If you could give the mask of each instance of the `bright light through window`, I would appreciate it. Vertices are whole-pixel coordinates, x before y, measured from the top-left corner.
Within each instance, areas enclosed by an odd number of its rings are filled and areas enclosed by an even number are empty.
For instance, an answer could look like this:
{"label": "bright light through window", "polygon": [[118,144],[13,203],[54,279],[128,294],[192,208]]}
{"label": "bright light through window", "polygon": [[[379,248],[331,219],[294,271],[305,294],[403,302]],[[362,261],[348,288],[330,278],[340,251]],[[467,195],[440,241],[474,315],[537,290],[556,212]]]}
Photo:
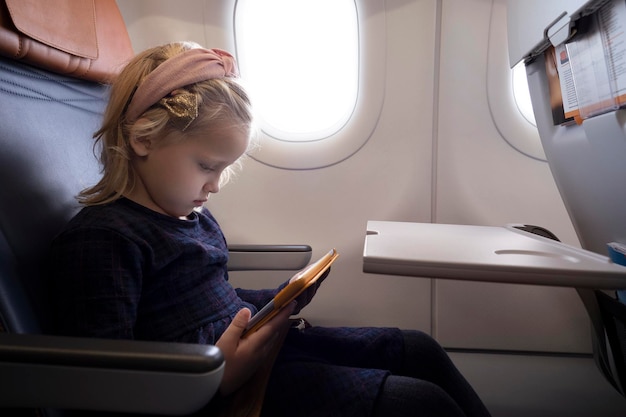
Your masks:
{"label": "bright light through window", "polygon": [[516,104],[523,117],[530,123],[536,126],[536,123],[533,111],[526,73],[524,62],[521,62],[514,67],[512,72],[513,82],[513,91]]}
{"label": "bright light through window", "polygon": [[359,55],[357,15],[354,0],[237,0],[235,14],[235,35],[240,72],[253,101],[254,106],[260,118],[259,123],[265,133],[278,139],[292,141],[307,141],[325,138],[335,133],[348,121],[355,107],[358,90],[358,63]]}

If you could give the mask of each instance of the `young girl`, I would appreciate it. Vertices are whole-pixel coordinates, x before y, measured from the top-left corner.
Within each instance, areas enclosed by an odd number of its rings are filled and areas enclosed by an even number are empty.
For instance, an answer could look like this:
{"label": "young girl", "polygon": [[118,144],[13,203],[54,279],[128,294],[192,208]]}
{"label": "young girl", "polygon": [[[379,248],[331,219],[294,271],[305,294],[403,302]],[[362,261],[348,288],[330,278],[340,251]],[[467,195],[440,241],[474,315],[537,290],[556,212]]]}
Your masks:
{"label": "young girl", "polygon": [[[240,338],[249,318],[285,285],[269,290],[236,290],[228,283],[226,241],[217,222],[204,205],[211,193],[217,193],[232,166],[248,149],[253,126],[249,98],[236,80],[236,63],[229,53],[216,49],[208,50],[191,43],[172,43],[145,51],[132,59],[113,84],[102,128],[95,134],[100,146],[103,175],[99,183],[78,195],[84,207],[54,241],[50,259],[54,270],[59,330],[63,334],[99,337],[210,344],[217,344],[227,360],[219,396],[234,392],[263,364],[288,326],[288,316],[304,307],[313,295],[315,287],[252,335]],[[265,416],[488,416],[486,408],[435,340],[421,332],[384,328],[311,328],[289,330],[270,377],[263,406]]]}

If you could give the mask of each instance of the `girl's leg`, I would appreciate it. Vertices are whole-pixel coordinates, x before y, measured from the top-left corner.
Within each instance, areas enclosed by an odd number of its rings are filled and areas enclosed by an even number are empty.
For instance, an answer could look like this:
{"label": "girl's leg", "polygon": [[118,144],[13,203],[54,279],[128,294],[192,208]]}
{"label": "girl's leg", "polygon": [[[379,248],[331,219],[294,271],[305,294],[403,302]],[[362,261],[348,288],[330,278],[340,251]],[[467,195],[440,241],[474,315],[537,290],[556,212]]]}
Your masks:
{"label": "girl's leg", "polygon": [[452,398],[445,391],[435,384],[426,381],[408,377],[391,375],[387,377],[382,387],[374,408],[373,417],[467,417]]}
{"label": "girl's leg", "polygon": [[405,348],[403,368],[395,373],[408,377],[428,381],[440,387],[459,405],[467,417],[482,417],[490,415],[488,411],[474,390],[458,370],[442,347],[433,339],[426,334],[418,331],[403,331]]}

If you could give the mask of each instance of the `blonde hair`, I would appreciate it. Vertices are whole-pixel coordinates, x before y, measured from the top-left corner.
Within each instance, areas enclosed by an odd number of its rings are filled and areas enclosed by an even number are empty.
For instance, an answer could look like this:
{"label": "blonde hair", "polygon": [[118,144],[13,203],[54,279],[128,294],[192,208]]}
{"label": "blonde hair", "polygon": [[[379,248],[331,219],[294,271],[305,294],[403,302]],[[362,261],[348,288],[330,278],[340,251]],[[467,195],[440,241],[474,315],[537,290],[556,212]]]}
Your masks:
{"label": "blonde hair", "polygon": [[[156,146],[174,141],[183,140],[187,134],[191,136],[205,134],[217,123],[232,123],[252,135],[253,116],[248,96],[237,80],[231,77],[213,78],[181,88],[196,95],[198,102],[198,117],[182,132],[179,125],[167,109],[157,103],[144,112],[136,122],[129,122],[126,117],[126,111],[135,91],[142,80],[164,61],[185,51],[200,46],[190,42],[181,42],[168,44],[148,49],[132,59],[115,80],[111,88],[109,101],[105,112],[102,127],[93,135],[96,140],[95,146],[100,145],[100,160],[103,176],[97,184],[80,192],[77,198],[83,205],[95,205],[109,203],[121,197],[135,186],[136,176],[131,163],[132,150],[130,144],[130,137],[149,137]],[[222,175],[222,183],[226,183],[232,174],[230,167]]]}

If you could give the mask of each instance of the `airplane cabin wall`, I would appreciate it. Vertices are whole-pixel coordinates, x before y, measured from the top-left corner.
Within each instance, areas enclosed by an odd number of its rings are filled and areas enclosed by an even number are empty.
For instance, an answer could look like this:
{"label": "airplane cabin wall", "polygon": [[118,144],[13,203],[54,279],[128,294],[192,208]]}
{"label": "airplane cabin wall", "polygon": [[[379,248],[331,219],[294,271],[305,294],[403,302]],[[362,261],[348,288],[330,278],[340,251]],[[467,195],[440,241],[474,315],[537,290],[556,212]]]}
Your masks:
{"label": "airplane cabin wall", "polygon": [[[579,246],[575,233],[546,162],[528,157],[509,145],[510,137],[502,137],[493,118],[495,103],[489,101],[487,91],[496,70],[505,71],[508,67],[506,35],[506,7],[504,1],[476,0],[443,0],[442,20],[439,110],[435,221],[439,223],[468,224],[499,226],[511,223],[525,223],[546,227],[566,243]],[[565,288],[436,280],[434,284],[434,295],[437,339],[447,347],[579,353],[591,352],[589,320],[575,289]],[[534,136],[527,139],[539,141],[538,133]],[[504,94],[508,85],[500,86]]]}
{"label": "airplane cabin wall", "polygon": [[[490,225],[524,222],[546,226],[570,244],[578,244],[546,162],[526,157],[507,144],[495,127],[486,98],[488,46],[498,38],[501,48],[506,48],[506,28],[503,2],[487,0],[386,0],[384,11],[386,20],[386,50],[377,52],[387,62],[384,106],[374,133],[365,146],[348,160],[323,169],[294,171],[273,168],[248,158],[238,176],[207,203],[219,220],[230,243],[306,243],[314,247],[314,258],[335,246],[342,256],[305,314],[311,322],[322,325],[384,325],[419,329],[432,333],[447,347],[577,352],[590,352],[587,318],[573,290],[363,274],[361,261],[366,220],[386,220]],[[234,1],[133,1],[119,1],[136,51],[172,40],[194,40],[208,47],[219,47],[234,51],[231,22]],[[289,272],[236,272],[230,277],[235,285],[253,288],[274,287],[290,277]],[[502,50],[500,70],[506,71],[506,52]]]}

